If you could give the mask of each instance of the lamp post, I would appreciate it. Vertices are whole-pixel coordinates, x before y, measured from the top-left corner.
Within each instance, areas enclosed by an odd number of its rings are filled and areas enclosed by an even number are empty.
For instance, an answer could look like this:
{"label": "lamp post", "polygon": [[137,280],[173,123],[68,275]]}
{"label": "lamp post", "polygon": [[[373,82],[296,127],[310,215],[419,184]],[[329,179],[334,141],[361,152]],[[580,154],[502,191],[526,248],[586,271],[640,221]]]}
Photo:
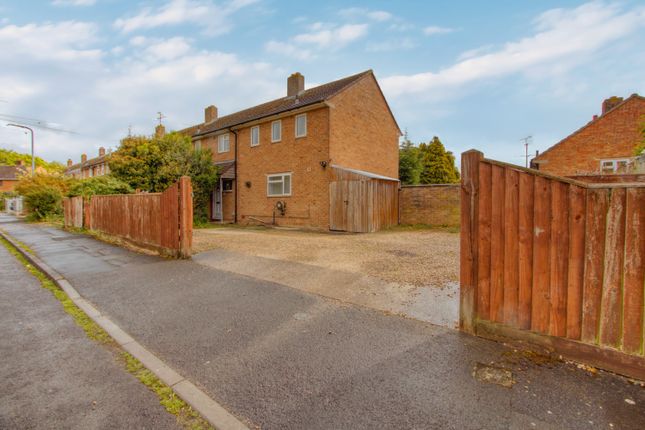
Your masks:
{"label": "lamp post", "polygon": [[6,125],[9,126],[26,129],[26,130],[30,131],[31,135],[31,156],[32,160],[31,165],[31,176],[34,176],[35,170],[34,146],[34,134],[33,129],[27,126],[16,124],[10,123]]}

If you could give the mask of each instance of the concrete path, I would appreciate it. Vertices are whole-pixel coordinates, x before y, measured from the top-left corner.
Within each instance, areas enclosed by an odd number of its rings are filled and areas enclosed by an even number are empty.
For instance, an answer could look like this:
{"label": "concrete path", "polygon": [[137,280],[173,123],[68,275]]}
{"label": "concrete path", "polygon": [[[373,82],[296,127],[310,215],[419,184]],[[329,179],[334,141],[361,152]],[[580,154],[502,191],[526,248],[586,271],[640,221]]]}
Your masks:
{"label": "concrete path", "polygon": [[0,429],[172,429],[177,427],[175,418],[160,405],[157,396],[124,370],[123,366],[115,361],[115,356],[104,347],[88,339],[83,331],[63,309],[60,304],[4,247],[0,245],[0,373]]}
{"label": "concrete path", "polygon": [[[66,277],[86,297],[136,339],[234,413],[263,428],[326,429],[362,428],[429,429],[621,428],[642,429],[645,422],[645,389],[603,371],[594,376],[571,365],[535,360],[502,345],[429,324],[333,301],[281,285],[219,270],[189,261],[172,261],[138,255],[81,236],[25,224],[7,223],[0,227],[35,250],[42,259]],[[491,375],[501,383],[510,387],[491,383]]]}

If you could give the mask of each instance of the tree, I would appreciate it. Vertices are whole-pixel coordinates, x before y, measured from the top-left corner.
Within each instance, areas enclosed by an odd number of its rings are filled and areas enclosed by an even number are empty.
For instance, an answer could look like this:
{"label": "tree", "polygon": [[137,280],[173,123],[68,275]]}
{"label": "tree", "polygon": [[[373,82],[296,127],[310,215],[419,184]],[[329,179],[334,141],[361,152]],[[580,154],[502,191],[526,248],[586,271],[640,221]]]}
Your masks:
{"label": "tree", "polygon": [[430,143],[420,143],[419,148],[420,156],[422,168],[420,182],[423,184],[431,184],[454,183],[458,182],[460,178],[459,172],[455,164],[455,158],[452,152],[446,150],[438,137],[434,136]]}
{"label": "tree", "polygon": [[[31,166],[31,155],[16,152],[12,150],[0,149],[0,165],[8,165],[13,166],[19,161],[23,162],[25,166]],[[60,163],[56,162],[48,162],[39,157],[35,157],[35,165],[44,169],[49,172],[61,172],[64,170],[64,166]]]}
{"label": "tree", "polygon": [[29,213],[29,219],[37,221],[62,215],[62,198],[66,195],[73,180],[59,174],[37,173],[33,176],[29,175],[23,175],[16,186],[15,191],[24,197],[25,205]]}
{"label": "tree", "polygon": [[399,150],[399,178],[403,185],[414,185],[419,184],[422,168],[419,150],[408,138],[407,132],[405,132],[404,137]]}
{"label": "tree", "polygon": [[218,179],[218,168],[212,163],[212,154],[209,149],[201,150],[194,150],[191,143],[190,137],[175,132],[159,137],[135,136],[127,137],[122,140],[119,148],[111,155],[109,164],[112,176],[128,184],[134,189],[150,192],[162,192],[174,183],[182,176],[186,175],[191,177],[193,188],[194,218],[195,222],[202,222],[207,220],[207,213],[210,194]]}
{"label": "tree", "polygon": [[73,182],[69,188],[68,197],[82,196],[87,197],[94,195],[125,194],[129,194],[133,192],[133,190],[128,183],[126,183],[110,175],[106,175],[102,176],[97,176],[79,180]]}

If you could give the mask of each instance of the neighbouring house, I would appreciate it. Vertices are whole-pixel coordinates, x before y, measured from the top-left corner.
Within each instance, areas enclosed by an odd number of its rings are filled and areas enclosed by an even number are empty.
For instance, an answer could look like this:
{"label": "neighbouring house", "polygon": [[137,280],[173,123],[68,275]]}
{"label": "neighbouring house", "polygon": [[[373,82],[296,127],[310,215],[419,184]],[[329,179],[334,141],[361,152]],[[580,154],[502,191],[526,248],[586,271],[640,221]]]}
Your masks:
{"label": "neighbouring house", "polygon": [[31,169],[26,167],[24,161],[20,160],[21,161],[17,161],[15,165],[11,166],[4,165],[0,166],[0,192],[13,192],[19,180],[21,175],[27,174]]}
{"label": "neighbouring house", "polygon": [[371,70],[305,90],[304,76],[297,72],[287,78],[287,95],[281,98],[221,117],[215,105],[205,108],[205,122],[181,131],[191,136],[196,149],[208,147],[212,150],[215,164],[220,165],[221,179],[213,191],[210,212],[212,220],[245,224],[266,223],[348,231],[373,231],[398,223],[398,143],[401,132],[373,73]]}
{"label": "neighbouring house", "polygon": [[64,174],[78,179],[82,179],[97,176],[107,175],[110,171],[108,163],[110,154],[105,152],[105,148],[101,147],[96,158],[88,159],[86,154],[81,154],[81,163],[74,164],[72,160],[68,158],[67,167]]}
{"label": "neighbouring house", "polygon": [[531,167],[546,172],[562,176],[609,175],[632,173],[637,162],[634,152],[636,146],[642,138],[641,131],[642,124],[645,119],[645,97],[635,94],[624,100],[620,97],[612,97],[603,101],[601,116],[594,115],[591,121],[567,137],[531,160]]}

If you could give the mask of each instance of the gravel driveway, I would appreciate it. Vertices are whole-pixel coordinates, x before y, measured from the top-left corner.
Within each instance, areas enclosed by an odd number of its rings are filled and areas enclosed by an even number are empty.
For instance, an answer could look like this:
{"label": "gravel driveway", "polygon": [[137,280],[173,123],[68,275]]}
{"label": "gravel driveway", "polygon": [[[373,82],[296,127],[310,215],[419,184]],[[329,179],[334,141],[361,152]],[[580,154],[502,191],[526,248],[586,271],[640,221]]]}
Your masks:
{"label": "gravel driveway", "polygon": [[287,230],[234,228],[194,229],[193,248],[196,253],[219,248],[255,256],[304,263],[332,269],[365,274],[390,282],[409,284],[416,286],[440,286],[446,283],[458,281],[459,271],[459,234],[437,230],[392,230],[369,234],[343,234],[321,233]]}
{"label": "gravel driveway", "polygon": [[457,322],[458,307],[459,234],[438,230],[404,230],[398,229],[369,234],[331,234],[289,230],[225,227],[194,230],[194,261],[214,268],[268,281],[339,300],[454,328]]}

